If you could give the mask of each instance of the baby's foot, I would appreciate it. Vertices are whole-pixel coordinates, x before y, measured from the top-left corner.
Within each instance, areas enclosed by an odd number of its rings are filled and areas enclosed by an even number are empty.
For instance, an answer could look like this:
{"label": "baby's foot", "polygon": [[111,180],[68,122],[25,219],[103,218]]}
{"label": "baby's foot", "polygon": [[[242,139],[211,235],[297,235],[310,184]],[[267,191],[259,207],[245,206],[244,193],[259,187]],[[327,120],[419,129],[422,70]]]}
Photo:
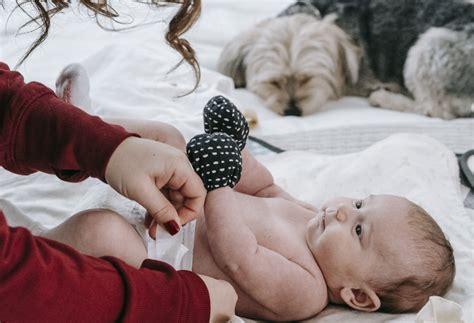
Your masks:
{"label": "baby's foot", "polygon": [[83,66],[79,64],[70,64],[61,71],[56,81],[56,95],[63,100],[87,111],[90,111],[91,107],[91,102],[89,94],[90,87],[89,78],[87,72]]}
{"label": "baby's foot", "polygon": [[242,160],[239,148],[236,142],[228,135],[224,133],[214,133],[212,134],[201,134],[192,138],[187,145],[186,149],[188,157],[195,171],[201,178],[205,187],[208,191],[227,186],[233,188],[240,179],[242,168]]}
{"label": "baby's foot", "polygon": [[249,132],[249,128],[244,116],[235,106],[235,105],[226,98],[222,96],[216,96],[209,101],[206,105],[203,112],[205,132],[209,134],[220,132],[228,135],[234,139],[240,150],[244,149]]}

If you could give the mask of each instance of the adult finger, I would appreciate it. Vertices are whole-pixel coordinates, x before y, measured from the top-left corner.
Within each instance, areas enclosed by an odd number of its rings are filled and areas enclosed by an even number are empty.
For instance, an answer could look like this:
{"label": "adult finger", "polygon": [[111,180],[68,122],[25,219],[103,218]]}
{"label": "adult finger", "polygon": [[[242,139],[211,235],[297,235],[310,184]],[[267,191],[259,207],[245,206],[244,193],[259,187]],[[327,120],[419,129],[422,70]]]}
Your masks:
{"label": "adult finger", "polygon": [[169,197],[170,201],[178,212],[179,217],[182,225],[187,223],[202,215],[203,209],[199,209],[200,205],[200,201],[196,201],[196,199],[187,199],[180,191],[176,190],[170,190]]}
{"label": "adult finger", "polygon": [[144,224],[146,228],[149,228],[153,221],[154,221],[152,217],[151,216],[148,211],[147,211],[145,215]]}
{"label": "adult finger", "polygon": [[204,205],[206,195],[206,191],[199,176],[190,168],[186,167],[177,175],[177,172],[170,180],[167,185],[173,190],[179,193],[174,193],[175,195],[179,194],[183,200],[182,203],[178,209],[178,214],[183,224],[192,220],[201,215]]}
{"label": "adult finger", "polygon": [[150,237],[154,240],[156,240],[157,230],[157,225],[156,221],[153,220],[148,230],[148,233]]}
{"label": "adult finger", "polygon": [[184,202],[185,200],[185,196],[182,195],[180,191],[176,190],[169,190],[169,195],[167,196],[172,203],[175,204],[175,203],[181,206]]}
{"label": "adult finger", "polygon": [[147,210],[150,215],[157,223],[161,225],[172,235],[176,234],[180,229],[180,220],[177,211],[164,195],[160,191],[156,186],[154,182],[151,181],[147,183],[143,183],[142,191],[134,199]]}
{"label": "adult finger", "polygon": [[[197,206],[197,204],[201,205],[201,202],[197,202],[189,199],[184,201],[183,205],[179,207],[177,211],[179,217],[182,224],[185,224],[201,216],[203,216],[204,212],[204,208],[202,205],[201,207]],[[193,205],[190,207],[188,207],[188,203],[189,204]]]}

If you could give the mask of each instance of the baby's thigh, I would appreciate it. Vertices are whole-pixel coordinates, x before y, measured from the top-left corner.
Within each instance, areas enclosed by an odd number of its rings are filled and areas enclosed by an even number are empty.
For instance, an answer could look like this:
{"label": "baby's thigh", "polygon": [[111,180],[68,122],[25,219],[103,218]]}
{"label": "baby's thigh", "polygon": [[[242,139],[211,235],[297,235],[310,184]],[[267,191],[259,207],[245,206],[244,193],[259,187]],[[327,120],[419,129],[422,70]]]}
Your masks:
{"label": "baby's thigh", "polygon": [[71,217],[58,226],[43,235],[46,238],[54,240],[68,245],[87,255],[98,257],[107,256],[113,256],[121,259],[134,267],[139,267],[143,261],[147,256],[146,248],[142,239],[133,227],[121,216],[115,212],[103,209],[95,209],[81,212]]}

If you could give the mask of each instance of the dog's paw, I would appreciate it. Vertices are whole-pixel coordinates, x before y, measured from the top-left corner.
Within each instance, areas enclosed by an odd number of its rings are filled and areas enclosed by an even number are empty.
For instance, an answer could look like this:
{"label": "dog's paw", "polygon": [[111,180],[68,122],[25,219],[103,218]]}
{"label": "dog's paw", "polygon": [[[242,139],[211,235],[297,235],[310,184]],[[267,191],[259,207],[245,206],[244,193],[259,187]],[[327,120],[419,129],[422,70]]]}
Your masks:
{"label": "dog's paw", "polygon": [[370,93],[375,92],[380,90],[384,90],[393,93],[401,93],[402,89],[399,84],[392,82],[385,83],[379,82],[375,82],[377,83],[370,84],[368,87],[368,89]]}
{"label": "dog's paw", "polygon": [[384,106],[383,103],[386,102],[389,92],[384,89],[380,89],[371,93],[368,99],[369,104],[374,107],[382,107]]}
{"label": "dog's paw", "polygon": [[381,87],[381,89],[383,89],[389,92],[394,93],[401,93],[402,91],[402,87],[398,84],[394,82],[391,82],[387,83],[383,83]]}

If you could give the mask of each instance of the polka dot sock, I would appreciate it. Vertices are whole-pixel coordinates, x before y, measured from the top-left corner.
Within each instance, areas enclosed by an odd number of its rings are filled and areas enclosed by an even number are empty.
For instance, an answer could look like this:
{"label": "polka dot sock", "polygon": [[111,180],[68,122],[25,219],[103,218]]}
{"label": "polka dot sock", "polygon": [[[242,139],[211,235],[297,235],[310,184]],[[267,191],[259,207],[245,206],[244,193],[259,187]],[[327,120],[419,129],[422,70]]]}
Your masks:
{"label": "polka dot sock", "polygon": [[218,132],[225,133],[235,140],[240,150],[244,149],[249,132],[249,128],[246,120],[242,113],[237,109],[235,105],[226,98],[222,96],[215,96],[207,103],[203,111],[204,127],[206,133],[210,134]]}
{"label": "polka dot sock", "polygon": [[235,141],[228,135],[224,133],[217,132],[210,134],[201,134],[192,138],[187,145],[186,149],[188,157],[194,169],[202,180],[205,187],[208,191],[227,186],[233,188],[240,179],[242,168],[242,160],[239,147]]}

